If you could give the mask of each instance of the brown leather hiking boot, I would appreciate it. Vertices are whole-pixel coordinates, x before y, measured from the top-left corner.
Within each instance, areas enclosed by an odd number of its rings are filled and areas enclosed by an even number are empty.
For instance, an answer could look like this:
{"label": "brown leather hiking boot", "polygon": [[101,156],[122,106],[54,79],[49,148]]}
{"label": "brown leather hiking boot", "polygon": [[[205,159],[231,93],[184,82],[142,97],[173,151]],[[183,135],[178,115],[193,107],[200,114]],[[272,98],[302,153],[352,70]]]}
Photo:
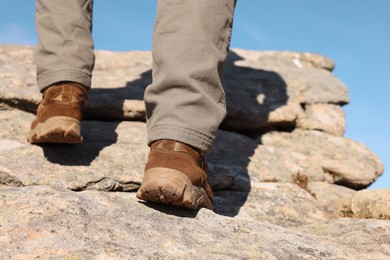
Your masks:
{"label": "brown leather hiking boot", "polygon": [[191,209],[195,209],[199,206],[213,210],[213,194],[211,188],[208,183],[206,171],[206,164],[203,158],[199,152],[190,146],[173,140],[160,140],[155,142],[151,146],[148,161],[145,167],[145,172],[142,184],[137,193],[137,198],[144,200],[158,202]]}
{"label": "brown leather hiking boot", "polygon": [[87,89],[78,83],[68,82],[60,82],[45,89],[42,100],[38,107],[36,117],[31,126],[31,129],[28,136],[28,142],[33,143],[61,143],[74,144],[82,142],[82,137],[80,131],[80,123],[82,115],[82,109],[87,97]]}

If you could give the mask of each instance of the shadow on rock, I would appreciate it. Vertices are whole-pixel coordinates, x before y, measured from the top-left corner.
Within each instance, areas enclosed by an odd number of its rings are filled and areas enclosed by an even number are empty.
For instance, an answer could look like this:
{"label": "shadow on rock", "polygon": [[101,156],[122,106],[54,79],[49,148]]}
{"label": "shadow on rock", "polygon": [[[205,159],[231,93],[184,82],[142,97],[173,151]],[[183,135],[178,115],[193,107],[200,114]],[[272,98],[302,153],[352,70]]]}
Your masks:
{"label": "shadow on rock", "polygon": [[228,59],[225,68],[224,75],[222,80],[226,95],[227,114],[225,119],[222,123],[220,128],[231,131],[235,131],[243,133],[255,133],[267,131],[271,129],[291,128],[295,128],[295,122],[285,122],[282,120],[270,120],[270,113],[286,105],[288,100],[286,83],[282,77],[274,71],[263,70],[236,64],[245,59],[233,51],[230,51]]}
{"label": "shadow on rock", "polygon": [[[143,100],[145,89],[152,81],[152,70],[147,70],[140,74],[137,80],[127,82],[125,86],[116,88],[92,88],[89,93],[88,101],[84,110],[84,119],[114,121],[112,120],[122,121],[126,120],[137,121],[146,121],[146,115]],[[127,104],[129,102],[132,104]]]}
{"label": "shadow on rock", "polygon": [[45,157],[49,162],[66,166],[90,166],[93,160],[99,156],[101,150],[117,142],[118,135],[115,130],[120,122],[110,122],[88,121],[83,121],[81,125],[82,127],[82,133],[84,140],[81,144],[72,145],[58,144],[47,144],[39,145],[42,147]]}
{"label": "shadow on rock", "polygon": [[131,119],[145,122],[145,113],[137,111],[128,111],[124,110],[124,105],[126,100],[137,100],[143,102],[143,94],[145,89],[151,82],[151,70],[147,70],[141,74],[139,79],[127,82],[124,87],[112,88],[92,88],[89,93],[88,100],[84,112],[83,119],[95,119],[82,121],[82,134],[84,139],[83,143],[75,145],[41,145],[47,160],[53,163],[70,166],[89,166],[99,155],[101,150],[113,144],[117,143],[118,136],[116,130],[120,122],[127,119],[127,114],[132,113]]}
{"label": "shadow on rock", "polygon": [[160,204],[152,202],[147,202],[139,201],[139,203],[141,203],[146,206],[155,210],[157,210],[168,215],[172,215],[180,217],[192,218],[196,218],[197,214],[198,214],[199,210],[193,210],[182,208],[174,207],[170,205],[164,204]]}
{"label": "shadow on rock", "polygon": [[[210,182],[213,188],[215,196],[215,213],[223,215],[233,217],[237,215],[240,209],[245,203],[251,188],[251,182],[248,170],[249,163],[256,149],[260,145],[259,133],[267,131],[274,128],[287,127],[284,125],[271,125],[269,122],[269,114],[273,111],[287,104],[287,85],[281,76],[277,73],[273,71],[268,71],[242,66],[238,66],[234,63],[244,59],[233,51],[231,51],[225,67],[223,81],[227,102],[227,115],[220,128],[228,131],[219,131],[216,141],[213,148],[207,157],[209,168]],[[241,135],[230,131],[232,130],[236,132],[241,132]]]}

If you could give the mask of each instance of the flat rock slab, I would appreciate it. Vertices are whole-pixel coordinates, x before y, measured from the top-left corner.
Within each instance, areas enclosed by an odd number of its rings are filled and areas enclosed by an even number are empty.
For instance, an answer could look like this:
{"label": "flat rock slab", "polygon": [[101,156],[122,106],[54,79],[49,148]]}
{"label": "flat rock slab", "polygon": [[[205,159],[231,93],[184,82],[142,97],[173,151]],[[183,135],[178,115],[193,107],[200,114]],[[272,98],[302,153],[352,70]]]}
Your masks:
{"label": "flat rock slab", "polygon": [[19,259],[44,258],[62,259],[67,258],[86,258],[109,259],[145,257],[143,258],[178,258],[217,259],[255,258],[266,259],[348,259],[360,256],[370,259],[385,259],[389,256],[390,222],[376,220],[365,221],[350,219],[322,224],[322,234],[317,225],[308,229],[288,229],[256,221],[251,221],[220,216],[206,209],[194,212],[166,207],[162,205],[140,203],[135,198],[133,193],[112,193],[93,191],[76,192],[46,187],[0,187],[0,249],[2,257]]}
{"label": "flat rock slab", "polygon": [[[82,144],[73,146],[43,145],[39,146],[27,144],[26,137],[34,115],[18,110],[2,110],[0,114],[1,127],[0,132],[0,181],[5,184],[18,183],[22,185],[46,185],[74,190],[93,189],[111,191],[128,191],[137,189],[142,179],[143,171],[149,149],[146,143],[146,127],[144,122],[118,122],[82,121],[82,127],[85,140]],[[347,186],[368,185],[383,171],[383,166],[377,157],[363,146],[345,138],[335,137],[318,132],[308,131],[289,133],[270,133],[262,137],[256,136],[252,138],[241,134],[220,130],[215,144],[211,152],[206,156],[209,166],[210,182],[214,190],[233,190],[249,192],[251,188],[262,182],[294,182],[298,175],[307,176],[309,181],[337,182]],[[340,152],[336,154],[330,153],[335,149]],[[328,169],[334,169],[331,176]],[[332,177],[337,172],[337,178]],[[355,177],[351,174],[360,174]]]}
{"label": "flat rock slab", "polygon": [[27,132],[34,115],[20,111],[13,110],[9,111],[0,111],[0,121],[3,127],[0,131],[1,144],[0,155],[0,182],[5,184],[19,182],[24,186],[35,185],[46,185],[59,188],[65,188],[73,190],[84,190],[88,189],[128,191],[138,189],[143,175],[143,168],[146,162],[148,149],[146,142],[146,130],[145,123],[139,122],[110,122],[84,121],[82,125],[85,141],[81,144],[72,146],[46,145],[31,145],[26,142]]}
{"label": "flat rock slab", "polygon": [[321,206],[322,210],[326,212],[329,217],[333,218],[338,218],[348,216],[350,217],[352,200],[357,191],[340,185],[331,184],[323,182],[308,182],[307,189],[314,194],[316,199],[317,205]]}
{"label": "flat rock slab", "polygon": [[[228,59],[223,79],[227,102],[227,116],[221,127],[226,129],[256,131],[281,126],[295,126],[297,119],[306,113],[301,107],[302,104],[324,103],[341,104],[349,103],[347,87],[329,71],[335,66],[330,60],[318,54],[283,52],[262,52],[233,49]],[[93,86],[85,110],[85,118],[122,121],[123,120],[145,121],[145,107],[143,101],[144,90],[151,82],[151,66],[152,58],[150,52],[120,52],[96,51],[96,65],[93,74]],[[35,74],[35,65],[33,61],[33,47],[2,45],[0,49],[0,102],[18,108],[34,113],[41,96],[36,85]]]}
{"label": "flat rock slab", "polygon": [[365,218],[386,219],[390,219],[390,188],[383,188],[385,189],[371,190],[364,190],[357,192],[353,198],[351,208],[354,216],[360,218]]}
{"label": "flat rock slab", "polygon": [[[0,131],[0,184],[17,187],[26,186],[50,186],[54,188],[67,189],[78,191],[90,190],[109,191],[133,191],[137,190],[141,182],[148,152],[145,123],[139,122],[114,122],[82,121],[82,127],[85,139],[82,144],[73,146],[44,145],[39,146],[26,143],[26,137],[33,115],[19,110],[0,111],[0,121],[3,127]],[[256,178],[260,172],[252,171],[254,178],[250,178],[246,169],[249,158],[247,153],[231,155],[242,160],[243,164],[238,164],[236,168],[242,167],[232,176],[220,167],[214,165],[224,158],[226,139],[232,140],[242,138],[247,141],[246,137],[233,133],[220,131],[221,140],[216,143],[214,151],[209,156],[214,159],[210,161],[210,181],[215,191],[220,190],[231,190],[216,194],[216,212],[223,215],[232,216],[241,215],[248,219],[260,220],[283,226],[294,226],[312,223],[328,219],[326,214],[312,197],[306,191],[291,183],[260,183]],[[273,196],[279,196],[278,202],[273,200]],[[240,147],[245,148],[245,141]],[[271,174],[272,167],[268,172]],[[260,202],[261,206],[256,205]]]}
{"label": "flat rock slab", "polygon": [[339,136],[343,136],[345,131],[345,113],[341,107],[337,105],[331,104],[313,104],[305,106],[305,113],[299,116],[297,122],[297,127],[301,129],[313,130],[317,130],[325,132],[334,135]]}
{"label": "flat rock slab", "polygon": [[223,191],[215,192],[215,212],[219,214],[233,217],[243,219],[260,221],[264,223],[269,223],[284,227],[294,227],[314,223],[323,222],[330,219],[328,215],[314,197],[313,197],[306,191],[295,184],[289,183],[263,183],[255,185],[249,193],[234,191]]}
{"label": "flat rock slab", "polygon": [[[261,52],[233,49],[229,56],[223,79],[226,94],[228,111],[226,119],[221,126],[228,129],[245,130],[253,130],[276,126],[296,125],[296,121],[305,111],[301,109],[299,105],[320,103],[345,104],[349,102],[347,87],[327,69],[323,69],[320,62],[309,61],[309,54],[298,53],[278,52]],[[311,54],[316,57],[320,61],[319,55]],[[323,56],[321,60],[327,60]]]}
{"label": "flat rock slab", "polygon": [[[342,219],[334,220],[327,222],[313,224],[291,229],[302,233],[306,235],[315,235],[321,240],[339,244],[338,245],[338,252],[345,256],[340,259],[388,259],[390,255],[390,222],[385,220],[378,221],[344,218]],[[331,259],[331,257],[323,257],[326,259]],[[353,253],[358,250],[357,254]]]}
{"label": "flat rock slab", "polygon": [[378,157],[363,145],[344,137],[338,137],[317,131],[306,131],[298,129],[291,133],[283,132],[270,132],[260,136],[256,135],[252,137],[224,131],[219,133],[216,144],[212,151],[208,156],[211,171],[219,174],[211,176],[211,181],[218,177],[218,189],[225,189],[232,186],[236,190],[248,190],[248,182],[254,184],[262,182],[294,182],[300,176],[306,176],[309,182],[321,182],[334,183],[356,189],[360,189],[368,186],[378,178],[384,172],[384,166]]}
{"label": "flat rock slab", "polygon": [[344,185],[348,187],[360,189],[368,186],[384,172],[384,165],[376,155],[363,145],[347,138],[333,136],[328,134],[317,131],[306,131],[298,129],[291,133],[273,132],[267,133],[261,137],[262,144],[301,153],[308,157],[313,164],[321,167],[323,171],[331,177],[334,181],[327,181]]}

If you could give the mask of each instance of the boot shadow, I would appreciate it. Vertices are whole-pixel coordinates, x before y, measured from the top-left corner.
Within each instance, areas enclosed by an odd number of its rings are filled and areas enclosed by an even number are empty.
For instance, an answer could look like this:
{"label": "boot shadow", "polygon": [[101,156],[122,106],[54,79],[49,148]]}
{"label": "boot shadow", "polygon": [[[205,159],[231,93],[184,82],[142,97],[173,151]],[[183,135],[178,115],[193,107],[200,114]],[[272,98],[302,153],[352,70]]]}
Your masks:
{"label": "boot shadow", "polygon": [[[93,161],[97,158],[102,150],[107,147],[117,143],[118,137],[116,130],[121,121],[128,120],[126,113],[132,113],[132,111],[123,111],[125,100],[135,100],[143,102],[143,93],[147,85],[151,84],[151,70],[147,70],[141,74],[137,80],[127,82],[125,86],[114,88],[92,88],[89,92],[88,99],[84,109],[83,120],[81,123],[81,131],[84,139],[82,143],[74,145],[41,144],[45,157],[49,162],[66,166],[90,166]],[[133,113],[132,119],[138,121],[145,121],[145,113],[140,112],[135,118]]]}

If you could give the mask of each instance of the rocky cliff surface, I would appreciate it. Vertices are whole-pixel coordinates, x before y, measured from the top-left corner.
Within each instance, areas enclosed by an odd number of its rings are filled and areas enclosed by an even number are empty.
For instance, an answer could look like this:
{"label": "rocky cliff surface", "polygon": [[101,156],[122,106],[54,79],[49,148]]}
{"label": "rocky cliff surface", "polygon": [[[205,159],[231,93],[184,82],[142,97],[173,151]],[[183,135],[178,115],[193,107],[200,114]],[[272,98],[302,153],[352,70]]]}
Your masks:
{"label": "rocky cliff surface", "polygon": [[134,258],[207,258],[218,259],[241,258],[276,259],[388,259],[390,255],[390,189],[364,190],[383,173],[383,165],[379,158],[362,144],[344,137],[345,117],[342,106],[349,102],[347,87],[331,73],[335,65],[332,61],[320,55],[308,53],[250,51],[235,49],[231,51],[223,79],[226,93],[228,114],[220,129],[216,143],[208,156],[210,180],[216,195],[215,212],[203,209],[194,212],[138,201],[133,193],[139,187],[147,154],[143,93],[145,88],[151,81],[151,54],[147,52],[129,52],[121,53],[98,51],[93,81],[83,123],[84,143],[76,146],[31,145],[26,142],[26,136],[40,97],[36,84],[32,47],[0,46],[0,255],[5,259],[36,258],[95,258],[99,259]]}

